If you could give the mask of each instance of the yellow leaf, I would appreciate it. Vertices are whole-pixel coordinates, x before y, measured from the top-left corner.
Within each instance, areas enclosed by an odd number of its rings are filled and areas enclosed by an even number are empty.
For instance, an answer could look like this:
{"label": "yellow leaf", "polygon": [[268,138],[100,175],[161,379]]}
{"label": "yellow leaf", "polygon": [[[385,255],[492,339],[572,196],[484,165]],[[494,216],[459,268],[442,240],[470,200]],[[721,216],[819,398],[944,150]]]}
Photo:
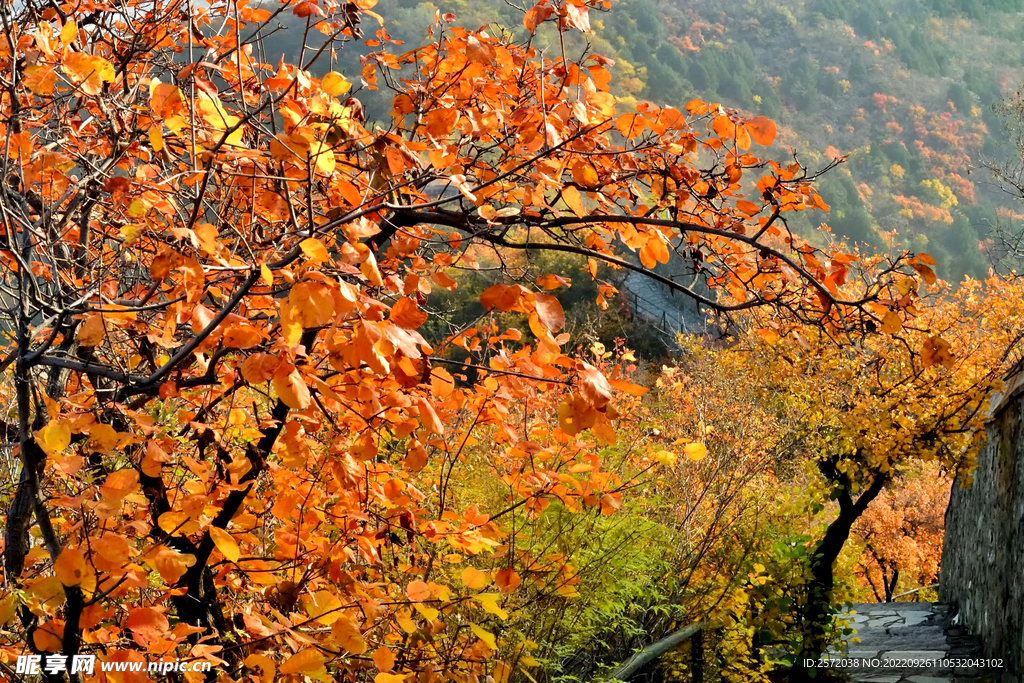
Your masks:
{"label": "yellow leaf", "polygon": [[261,273],[261,278],[265,285],[269,287],[273,285],[274,279],[273,273],[269,267],[265,263],[260,265]]}
{"label": "yellow leaf", "polygon": [[249,668],[257,668],[261,671],[260,683],[272,683],[276,673],[276,665],[272,659],[264,655],[254,653],[249,655],[243,662],[243,665]]}
{"label": "yellow leaf", "polygon": [[415,623],[412,619],[408,610],[401,610],[395,613],[395,618],[398,624],[403,631],[409,634],[415,633],[417,631],[417,627]]}
{"label": "yellow leaf", "polygon": [[323,175],[330,175],[334,172],[336,165],[336,160],[333,151],[328,144],[321,142],[316,142],[311,145],[310,157],[315,163],[317,172]]}
{"label": "yellow leaf", "polygon": [[18,604],[17,594],[13,593],[10,593],[0,600],[0,625],[5,625],[11,622],[15,616]]}
{"label": "yellow leaf", "polygon": [[288,658],[280,667],[280,673],[287,674],[303,673],[304,674],[315,673],[325,669],[324,664],[325,660],[322,654],[315,648],[308,648]]}
{"label": "yellow leaf", "polygon": [[339,72],[331,71],[324,75],[321,81],[321,89],[328,95],[334,97],[348,92],[352,86]]}
{"label": "yellow leaf", "polygon": [[498,602],[501,598],[501,595],[497,593],[484,593],[473,597],[481,604],[485,611],[499,617],[503,621],[508,618],[508,613],[498,606]]}
{"label": "yellow leaf", "polygon": [[364,653],[367,648],[366,644],[354,620],[340,612],[340,618],[332,624],[331,633],[336,643],[342,648],[352,655],[359,655]]}
{"label": "yellow leaf", "polygon": [[474,623],[470,623],[471,631],[492,650],[497,650],[497,646],[495,636]]}
{"label": "yellow leaf", "polygon": [[71,430],[69,425],[63,420],[52,420],[36,433],[36,441],[48,455],[53,455],[60,453],[70,444],[71,436]]}
{"label": "yellow leaf", "polygon": [[237,562],[240,556],[239,546],[233,537],[226,531],[220,528],[210,526],[209,533],[217,549],[231,562]]}
{"label": "yellow leaf", "polygon": [[304,604],[306,611],[310,617],[325,625],[330,625],[342,617],[343,615],[340,609],[342,605],[341,601],[334,593],[325,590],[316,592],[304,599]]}
{"label": "yellow leaf", "polygon": [[462,582],[469,588],[473,590],[481,590],[487,587],[491,581],[491,577],[489,572],[480,571],[473,567],[469,566],[462,571],[461,576]]}
{"label": "yellow leaf", "polygon": [[384,283],[375,258],[373,254],[369,254],[367,259],[360,264],[360,269],[363,275],[374,285],[380,287],[384,285]]}
{"label": "yellow leaf", "polygon": [[437,619],[439,615],[439,611],[432,607],[418,603],[416,603],[412,606],[426,619],[432,621]]}
{"label": "yellow leaf", "polygon": [[684,452],[687,458],[695,462],[699,461],[706,457],[708,452],[706,447],[700,443],[695,442],[693,443],[688,443],[684,448]]}
{"label": "yellow leaf", "polygon": [[674,467],[677,457],[675,453],[665,450],[659,450],[656,454],[656,459],[659,464],[670,467]]}
{"label": "yellow leaf", "polygon": [[88,574],[88,566],[85,558],[81,551],[77,549],[65,549],[58,557],[54,564],[54,573],[63,585],[68,586],[75,586],[81,584]]}
{"label": "yellow leaf", "polygon": [[315,238],[311,237],[304,240],[300,243],[300,247],[305,255],[311,260],[319,262],[327,262],[331,260],[328,251],[321,241]]}
{"label": "yellow leaf", "polygon": [[903,323],[898,314],[894,311],[889,311],[883,316],[882,321],[881,331],[886,334],[894,334],[898,332],[902,329]]}
{"label": "yellow leaf", "polygon": [[380,672],[374,677],[374,683],[403,683],[408,676],[405,674],[395,674]]}
{"label": "yellow leaf", "polygon": [[[507,662],[499,661],[495,663],[492,676],[495,683],[508,683],[512,672],[512,667]],[[527,666],[536,665],[536,660],[528,656],[520,656],[520,663]],[[527,674],[528,677],[536,683],[535,679]],[[530,663],[531,659],[533,663]]]}
{"label": "yellow leaf", "polygon": [[149,137],[151,146],[154,152],[160,152],[164,147],[164,141],[161,127],[158,123],[149,128]]}
{"label": "yellow leaf", "polygon": [[66,603],[66,596],[63,587],[59,578],[55,576],[49,576],[32,584],[28,590],[28,594],[39,601],[46,607],[51,609],[55,609]]}
{"label": "yellow leaf", "polygon": [[80,52],[73,52],[65,55],[63,62],[63,69],[71,81],[77,84],[86,95],[98,95],[102,91],[103,83],[115,81],[116,73],[112,64],[102,57]]}
{"label": "yellow leaf", "polygon": [[78,31],[76,22],[71,18],[63,27],[60,33],[60,41],[63,46],[68,46],[76,39]]}
{"label": "yellow leaf", "polygon": [[291,345],[297,344],[301,338],[303,328],[299,321],[298,316],[289,302],[280,303],[280,314],[281,336]]}

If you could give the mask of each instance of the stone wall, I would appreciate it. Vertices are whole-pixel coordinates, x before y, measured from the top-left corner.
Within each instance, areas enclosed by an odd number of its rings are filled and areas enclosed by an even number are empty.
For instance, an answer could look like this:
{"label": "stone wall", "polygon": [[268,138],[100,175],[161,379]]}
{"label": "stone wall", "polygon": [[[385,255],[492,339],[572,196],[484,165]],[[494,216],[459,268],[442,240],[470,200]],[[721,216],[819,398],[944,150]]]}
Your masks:
{"label": "stone wall", "polygon": [[952,604],[959,613],[959,624],[981,637],[985,656],[1005,659],[1004,681],[1017,683],[1024,680],[1024,399],[1019,392],[1013,392],[996,406],[987,429],[987,441],[978,457],[978,465],[969,488],[963,487],[964,477],[957,477],[947,512],[939,591],[940,600]]}

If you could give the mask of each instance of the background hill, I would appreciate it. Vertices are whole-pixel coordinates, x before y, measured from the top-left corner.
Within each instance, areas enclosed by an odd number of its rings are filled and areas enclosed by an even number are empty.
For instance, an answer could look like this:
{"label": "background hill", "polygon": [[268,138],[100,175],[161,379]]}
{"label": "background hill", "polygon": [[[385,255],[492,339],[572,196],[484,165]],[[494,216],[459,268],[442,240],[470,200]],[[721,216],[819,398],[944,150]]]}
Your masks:
{"label": "background hill", "polygon": [[[697,97],[772,117],[781,124],[775,154],[781,157],[797,152],[799,160],[812,168],[825,165],[830,156],[849,155],[848,163],[825,176],[820,190],[833,209],[824,219],[838,237],[883,248],[897,242],[934,255],[940,277],[956,282],[966,274],[981,278],[988,271],[993,227],[1017,221],[1019,206],[995,184],[983,166],[1006,158],[1009,149],[1000,111],[1002,101],[1014,94],[1024,62],[1024,47],[1019,38],[1024,30],[1024,0],[873,0],[851,3],[840,0],[698,0],[688,1],[616,0],[607,14],[592,14],[591,50],[616,59],[613,86],[620,97],[680,106]],[[399,51],[422,43],[437,11],[456,14],[458,25],[522,32],[522,12],[503,0],[381,0],[375,10],[387,18],[387,34],[404,42]],[[387,93],[358,93],[372,119],[386,111]],[[291,25],[278,42],[284,53],[301,39],[300,20],[290,16]],[[354,76],[360,70],[359,47],[340,54],[340,68]],[[538,46],[557,51],[561,45],[544,43],[550,36],[539,35]],[[577,43],[564,48],[575,54],[586,46],[576,35]]]}

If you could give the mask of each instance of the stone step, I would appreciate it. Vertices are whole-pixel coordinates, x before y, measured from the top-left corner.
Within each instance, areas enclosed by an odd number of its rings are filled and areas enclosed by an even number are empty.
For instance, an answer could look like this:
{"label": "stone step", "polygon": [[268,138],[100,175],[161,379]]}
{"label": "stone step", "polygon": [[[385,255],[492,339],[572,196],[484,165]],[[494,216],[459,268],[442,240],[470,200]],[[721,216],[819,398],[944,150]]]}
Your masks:
{"label": "stone step", "polygon": [[950,666],[950,659],[981,657],[980,642],[961,627],[949,625],[949,611],[946,606],[926,603],[899,603],[877,604],[855,604],[851,612],[841,617],[855,630],[844,651],[827,653],[826,658],[834,661],[848,659],[853,666],[831,670],[851,683],[995,683],[999,678],[999,672]]}

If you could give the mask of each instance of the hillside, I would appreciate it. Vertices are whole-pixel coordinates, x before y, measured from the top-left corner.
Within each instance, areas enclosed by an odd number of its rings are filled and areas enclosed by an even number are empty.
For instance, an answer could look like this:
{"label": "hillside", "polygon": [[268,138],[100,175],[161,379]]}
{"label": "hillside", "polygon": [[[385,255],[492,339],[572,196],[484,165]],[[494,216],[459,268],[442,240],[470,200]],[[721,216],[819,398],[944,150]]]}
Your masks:
{"label": "hillside", "polygon": [[[838,0],[778,0],[758,3],[736,0],[655,3],[648,0],[616,0],[605,16],[593,14],[590,49],[615,59],[613,87],[620,97],[680,106],[695,97],[770,116],[781,124],[775,152],[780,159],[792,154],[811,169],[825,165],[832,156],[849,155],[848,163],[827,175],[820,188],[832,211],[823,218],[837,236],[883,249],[897,242],[933,254],[940,277],[956,282],[966,273],[979,278],[988,271],[993,229],[1017,219],[1014,200],[993,184],[985,166],[1005,159],[1009,150],[999,106],[1016,88],[1024,51],[1018,39],[1024,24],[1022,0],[910,0],[845,3]],[[420,2],[416,0],[381,0],[374,10],[387,18],[387,36],[402,43],[389,48],[399,52],[422,43],[436,12],[453,13],[461,26],[522,32],[522,12],[503,0]],[[371,118],[381,119],[390,101],[385,91],[358,93]],[[360,71],[359,56],[377,45],[342,51],[338,60],[348,74]],[[302,36],[295,24],[277,43],[284,52]],[[546,43],[554,36],[540,33],[536,43],[541,49],[560,50],[562,45]],[[576,55],[587,45],[579,38],[565,50]]]}
{"label": "hillside", "polygon": [[994,226],[1013,220],[1012,204],[982,168],[1005,157],[1002,141],[1007,137],[997,107],[1016,85],[1021,61],[1019,2],[944,3],[923,1],[846,3],[830,0],[801,2],[673,4],[664,8],[668,17],[662,36],[680,53],[678,91],[646,92],[646,96],[676,97],[689,88],[737,107],[763,112],[784,124],[781,144],[802,152],[801,159],[812,166],[832,154],[850,154],[848,166],[825,179],[821,190],[834,209],[828,223],[842,236],[879,245],[887,242],[884,232],[896,232],[900,241],[936,255],[941,276],[957,281],[962,274],[983,275],[988,266],[983,249]]}

